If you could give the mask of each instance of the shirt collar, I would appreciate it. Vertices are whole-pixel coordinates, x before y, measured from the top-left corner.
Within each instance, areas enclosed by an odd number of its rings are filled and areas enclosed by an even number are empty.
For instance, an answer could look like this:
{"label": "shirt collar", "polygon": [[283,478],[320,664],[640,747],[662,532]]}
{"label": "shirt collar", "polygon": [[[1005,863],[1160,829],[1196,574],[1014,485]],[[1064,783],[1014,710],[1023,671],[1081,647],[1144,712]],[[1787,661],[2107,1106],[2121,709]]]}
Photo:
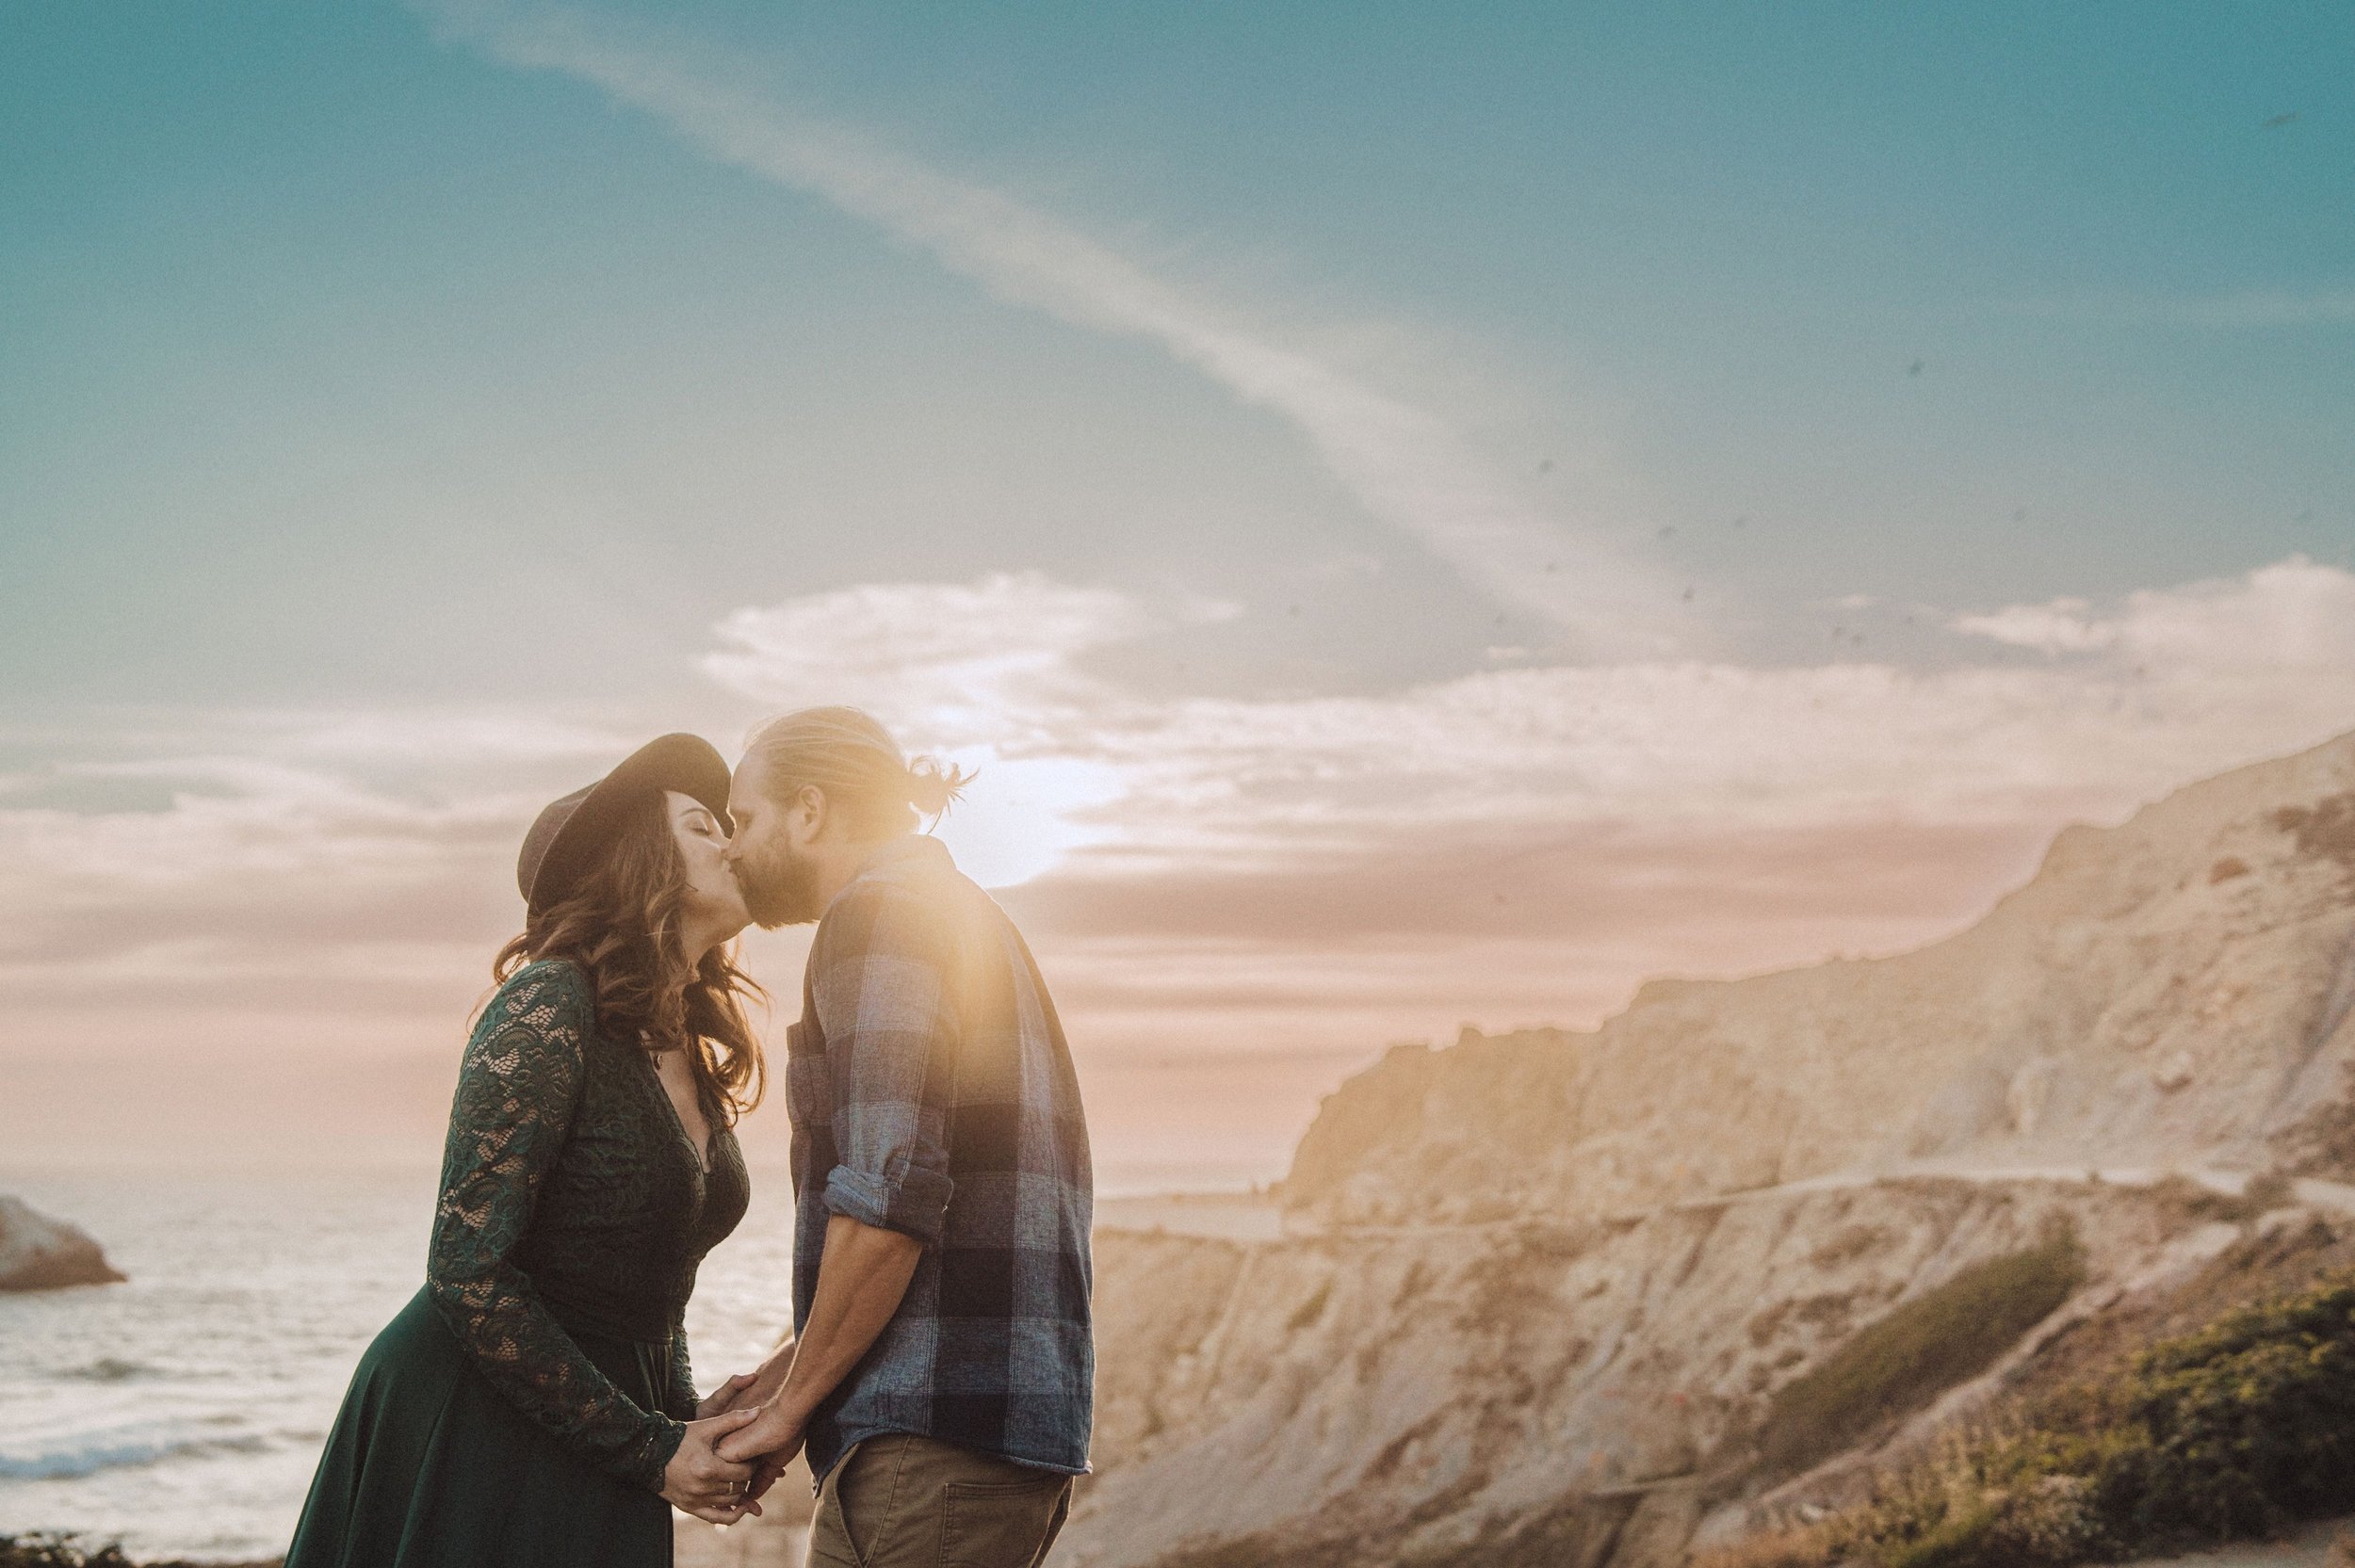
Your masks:
{"label": "shirt collar", "polygon": [[945,845],[936,838],[924,834],[911,832],[888,839],[875,847],[861,864],[853,881],[901,867],[926,867],[953,869],[953,861]]}
{"label": "shirt collar", "polygon": [[945,845],[929,835],[912,832],[883,841],[868,853],[852,878],[828,904],[826,914],[857,884],[872,877],[885,875],[895,869],[928,867],[954,871],[954,864]]}

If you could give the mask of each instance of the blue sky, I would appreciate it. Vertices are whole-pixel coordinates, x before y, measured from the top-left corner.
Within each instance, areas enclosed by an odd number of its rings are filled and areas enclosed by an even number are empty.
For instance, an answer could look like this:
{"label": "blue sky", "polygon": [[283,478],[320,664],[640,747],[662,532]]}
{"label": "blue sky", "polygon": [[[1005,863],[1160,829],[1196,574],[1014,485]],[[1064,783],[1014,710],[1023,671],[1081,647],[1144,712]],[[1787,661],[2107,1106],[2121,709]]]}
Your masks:
{"label": "blue sky", "polygon": [[[1301,1085],[1397,1034],[1597,1013],[1654,969],[1725,972],[1946,930],[2025,869],[2051,827],[2353,724],[2339,624],[2355,593],[2355,16],[2337,5],[1798,6],[546,7],[9,6],[0,87],[0,629],[1,879],[42,918],[0,969],[24,1022],[0,1050],[44,1051],[92,976],[140,975],[142,1007],[213,1012],[207,1039],[248,1042],[282,971],[398,970],[345,1034],[421,1051],[510,913],[490,891],[518,816],[636,736],[684,724],[732,741],[767,706],[853,693],[926,744],[985,757],[1003,785],[958,832],[1033,904],[1109,1061],[1171,1060],[1178,1038],[1320,1051]],[[1779,862],[1798,834],[1871,849],[1820,889],[1765,881],[1733,929],[1698,918],[1713,875]],[[1692,743],[1728,688],[1740,715],[1847,716],[1794,759]],[[268,946],[328,866],[349,880],[345,945]],[[1592,831],[1540,886],[1490,890],[1498,846]],[[1626,901],[1666,874],[1697,902]],[[1277,929],[1253,914],[1324,888]]]}
{"label": "blue sky", "polygon": [[[2343,90],[2355,28],[2343,8],[1975,7],[1900,17],[1880,7],[1203,8],[671,8],[668,43],[717,55],[801,105],[964,178],[1006,188],[1156,264],[1241,316],[1304,338],[1357,336],[1535,490],[1746,605],[1759,646],[1782,652],[1826,588],[1973,605],[2210,575],[2298,551],[2336,559],[2355,531],[2347,487],[2355,112]],[[22,8],[8,61],[5,232],[11,664],[78,696],[444,693],[494,675],[540,691],[573,677],[522,649],[504,590],[533,576],[580,594],[597,617],[689,641],[715,604],[713,558],[792,590],[907,570],[912,553],[953,577],[1021,554],[1086,577],[1184,574],[1226,592],[1324,552],[1388,549],[1268,423],[1146,349],[1013,310],[817,199],[756,183],[575,80],[504,67],[398,8]],[[1473,605],[1434,605],[1415,641],[1433,673],[1485,634]],[[406,624],[353,627],[332,602],[358,577]],[[1344,625],[1255,637],[1252,658],[1351,640]],[[586,630],[565,642],[609,681],[638,662]],[[2276,295],[2285,320],[2219,327],[2201,313]],[[1330,662],[1401,658],[1356,646]]]}

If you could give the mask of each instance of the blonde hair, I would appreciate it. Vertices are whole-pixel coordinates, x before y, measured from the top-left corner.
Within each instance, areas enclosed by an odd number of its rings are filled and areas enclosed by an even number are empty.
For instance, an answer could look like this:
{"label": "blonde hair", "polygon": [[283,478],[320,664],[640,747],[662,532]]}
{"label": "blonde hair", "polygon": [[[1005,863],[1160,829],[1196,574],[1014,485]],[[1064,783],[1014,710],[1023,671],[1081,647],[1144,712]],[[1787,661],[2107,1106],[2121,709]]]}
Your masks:
{"label": "blonde hair", "polygon": [[782,803],[804,786],[816,786],[832,805],[847,813],[858,838],[878,838],[916,830],[918,816],[938,818],[960,796],[974,775],[928,756],[908,759],[887,731],[868,713],[845,705],[804,709],[768,720],[749,736],[746,755],[761,759],[763,792]]}

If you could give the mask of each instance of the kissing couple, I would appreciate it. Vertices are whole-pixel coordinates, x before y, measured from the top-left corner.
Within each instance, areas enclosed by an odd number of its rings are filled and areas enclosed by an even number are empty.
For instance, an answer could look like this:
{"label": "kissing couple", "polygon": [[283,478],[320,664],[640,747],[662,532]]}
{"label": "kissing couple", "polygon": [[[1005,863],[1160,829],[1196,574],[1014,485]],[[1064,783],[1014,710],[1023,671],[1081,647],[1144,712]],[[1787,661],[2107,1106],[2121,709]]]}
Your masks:
{"label": "kissing couple", "polygon": [[[756,731],[736,772],[700,737],[667,735],[539,814],[520,851],[525,928],[495,959],[498,986],[470,1031],[451,1112],[425,1285],[365,1351],[325,1446],[285,1568],[658,1568],[672,1561],[671,1507],[721,1525],[747,1516],[798,1452],[820,1487],[808,1561],[845,1568],[1036,1568],[1063,1524],[1074,1476],[1086,1473],[1093,1379],[1089,1145],[1070,1055],[1040,971],[1010,919],[918,824],[945,811],[967,777],[903,752],[869,715],[836,706],[788,714]],[[696,1396],[683,1323],[700,1261],[745,1214],[750,1179],[731,1124],[760,1099],[764,1064],[730,943],[754,921],[766,928],[817,922],[786,1067],[795,1207],[790,1338],[762,1366]]]}

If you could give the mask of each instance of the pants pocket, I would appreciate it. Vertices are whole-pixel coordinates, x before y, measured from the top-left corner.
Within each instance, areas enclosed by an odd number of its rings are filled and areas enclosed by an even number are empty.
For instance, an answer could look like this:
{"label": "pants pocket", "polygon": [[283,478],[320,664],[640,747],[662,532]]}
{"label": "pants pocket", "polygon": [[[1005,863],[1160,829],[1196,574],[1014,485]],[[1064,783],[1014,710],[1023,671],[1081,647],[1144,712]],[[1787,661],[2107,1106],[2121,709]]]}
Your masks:
{"label": "pants pocket", "polygon": [[1071,1484],[1068,1477],[1042,1471],[1034,1477],[948,1482],[942,1493],[942,1568],[1035,1568],[1062,1526]]}
{"label": "pants pocket", "polygon": [[813,1568],[866,1568],[865,1561],[853,1536],[841,1495],[841,1484],[864,1444],[853,1447],[836,1465],[820,1489],[809,1537],[808,1560]]}
{"label": "pants pocket", "polygon": [[838,1497],[830,1487],[821,1491],[810,1526],[808,1562],[816,1568],[861,1568],[845,1531]]}

